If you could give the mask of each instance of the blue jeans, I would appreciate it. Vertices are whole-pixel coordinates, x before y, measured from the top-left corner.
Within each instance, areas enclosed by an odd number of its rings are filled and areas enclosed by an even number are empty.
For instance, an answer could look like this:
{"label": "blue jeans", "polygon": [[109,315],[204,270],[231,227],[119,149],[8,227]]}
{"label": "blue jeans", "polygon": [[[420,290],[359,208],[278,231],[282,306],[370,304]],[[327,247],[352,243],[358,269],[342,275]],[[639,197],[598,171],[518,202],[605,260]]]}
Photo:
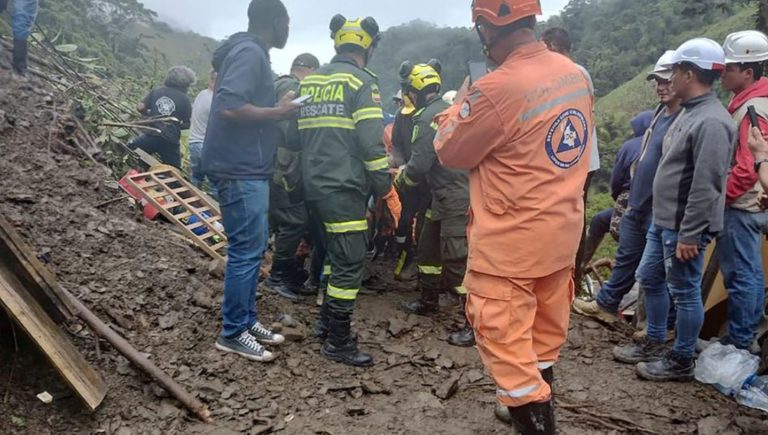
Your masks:
{"label": "blue jeans", "polygon": [[201,161],[203,146],[203,142],[190,142],[189,145],[190,173],[190,180],[192,184],[199,188],[202,188],[204,181],[204,175],[201,171]]}
{"label": "blue jeans", "polygon": [[676,305],[677,318],[676,329],[676,339],[672,351],[684,357],[693,357],[697,340],[704,322],[704,310],[701,292],[701,286],[706,248],[711,240],[711,236],[703,235],[699,243],[700,254],[690,262],[681,262],[675,256],[678,239],[678,233],[652,224],[648,232],[645,250],[637,274],[637,279],[645,291],[645,305],[648,318],[648,337],[651,341],[660,342],[666,341],[666,335],[671,295]]}
{"label": "blue jeans", "polygon": [[[190,171],[190,180],[193,185],[199,189],[203,190],[206,177],[202,170],[202,160],[203,142],[191,142],[189,145]],[[210,194],[214,199],[219,200],[217,190],[213,182],[209,180],[210,181],[209,186]]]}
{"label": "blue jeans", "polygon": [[717,238],[717,251],[725,286],[728,290],[728,335],[732,343],[741,348],[748,349],[752,344],[763,316],[765,300],[765,290],[762,259],[762,234],[768,227],[768,213],[753,213],[728,208],[725,212],[724,228]]}
{"label": "blue jeans", "polygon": [[12,31],[14,39],[21,39],[26,40],[29,36],[34,25],[37,16],[39,4],[39,0],[12,0],[12,6],[11,16],[12,22]]}
{"label": "blue jeans", "polygon": [[222,305],[223,330],[221,335],[226,338],[233,338],[250,328],[257,321],[256,296],[262,258],[267,248],[268,234],[269,181],[265,180],[229,180],[213,178],[212,182],[218,191],[224,227],[228,238],[228,258],[224,286],[224,295]]}
{"label": "blue jeans", "polygon": [[623,217],[620,226],[620,232],[619,245],[616,256],[615,265],[609,279],[603,286],[597,296],[597,302],[600,307],[611,313],[616,313],[622,300],[630,291],[635,283],[635,274],[642,258],[646,243],[646,235],[651,224],[651,214],[639,212],[629,209]]}

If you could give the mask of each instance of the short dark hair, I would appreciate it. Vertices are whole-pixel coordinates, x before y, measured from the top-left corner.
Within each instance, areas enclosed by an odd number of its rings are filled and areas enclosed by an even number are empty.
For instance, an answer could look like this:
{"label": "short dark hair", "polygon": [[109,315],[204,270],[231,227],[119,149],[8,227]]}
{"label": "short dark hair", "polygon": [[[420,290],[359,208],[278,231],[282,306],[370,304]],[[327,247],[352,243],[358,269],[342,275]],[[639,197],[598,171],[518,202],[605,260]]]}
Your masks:
{"label": "short dark hair", "polygon": [[265,28],[271,25],[276,19],[289,16],[287,10],[281,0],[252,0],[248,9],[249,29]]}
{"label": "short dark hair", "polygon": [[344,44],[335,48],[338,54],[346,53],[351,54],[357,54],[365,57],[367,50],[357,45],[353,44]]}
{"label": "short dark hair", "polygon": [[692,72],[698,81],[702,84],[709,86],[713,86],[716,81],[720,79],[722,75],[721,71],[706,70],[701,68],[695,64],[691,62],[682,62],[679,66],[679,68],[686,72]]}
{"label": "short dark hair", "polygon": [[739,70],[743,71],[751,69],[753,72],[753,76],[754,80],[759,80],[764,75],[765,69],[765,64],[760,62],[755,62],[751,63],[742,63],[738,64]]}
{"label": "short dark hair", "polygon": [[544,31],[541,36],[541,40],[549,46],[553,45],[562,49],[570,53],[572,49],[572,40],[568,31],[561,27],[553,27]]}
{"label": "short dark hair", "polygon": [[292,68],[299,67],[304,67],[314,69],[318,69],[320,66],[319,60],[313,55],[309,53],[303,53],[295,58],[292,64]]}

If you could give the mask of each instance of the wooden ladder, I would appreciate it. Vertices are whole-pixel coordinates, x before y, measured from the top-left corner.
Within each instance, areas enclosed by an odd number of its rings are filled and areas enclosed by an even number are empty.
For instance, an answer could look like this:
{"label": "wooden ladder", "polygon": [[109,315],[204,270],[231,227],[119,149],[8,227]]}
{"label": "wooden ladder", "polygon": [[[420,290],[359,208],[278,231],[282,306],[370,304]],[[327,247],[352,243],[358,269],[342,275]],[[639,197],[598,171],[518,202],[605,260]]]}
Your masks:
{"label": "wooden ladder", "polygon": [[[225,260],[227,243],[227,238],[223,230],[221,213],[216,203],[180,175],[175,168],[163,164],[152,168],[148,172],[127,176],[128,183],[140,192],[141,196],[171,222],[179,226],[188,237],[205,252],[216,260]],[[191,217],[196,217],[196,222],[188,223]]]}

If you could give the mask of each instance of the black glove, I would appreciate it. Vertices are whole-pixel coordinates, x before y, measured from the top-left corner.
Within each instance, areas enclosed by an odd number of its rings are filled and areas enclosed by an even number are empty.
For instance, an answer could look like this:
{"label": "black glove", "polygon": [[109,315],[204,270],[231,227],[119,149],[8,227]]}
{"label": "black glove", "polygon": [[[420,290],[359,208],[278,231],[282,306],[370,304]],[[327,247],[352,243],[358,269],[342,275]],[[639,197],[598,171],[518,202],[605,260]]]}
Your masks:
{"label": "black glove", "polygon": [[7,9],[7,6],[9,2],[9,0],[0,0],[0,13],[1,13]]}

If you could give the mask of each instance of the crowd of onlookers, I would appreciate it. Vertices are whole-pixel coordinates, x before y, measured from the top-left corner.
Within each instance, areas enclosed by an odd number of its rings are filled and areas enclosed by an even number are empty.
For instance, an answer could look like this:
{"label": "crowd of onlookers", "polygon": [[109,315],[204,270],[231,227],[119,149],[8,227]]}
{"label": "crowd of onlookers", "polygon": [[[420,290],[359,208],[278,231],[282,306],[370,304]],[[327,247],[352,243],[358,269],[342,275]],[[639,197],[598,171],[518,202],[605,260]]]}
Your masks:
{"label": "crowd of onlookers", "polygon": [[[652,112],[644,112],[632,121],[636,139],[629,140],[619,151],[612,179],[612,191],[618,205],[614,209],[598,214],[592,222],[588,245],[593,249],[610,227],[610,219],[620,217],[617,237],[619,245],[612,273],[593,301],[577,300],[574,305],[576,312],[608,322],[615,322],[622,300],[638,281],[647,318],[647,328],[641,341],[614,348],[614,358],[621,362],[638,364],[638,375],[650,379],[692,380],[697,341],[704,322],[704,307],[701,288],[706,251],[713,242],[724,285],[728,293],[727,332],[719,341],[758,353],[757,334],[765,313],[765,288],[762,253],[763,236],[768,230],[768,215],[764,202],[764,189],[759,178],[766,157],[760,132],[768,131],[768,79],[764,78],[764,65],[768,57],[768,37],[759,31],[744,31],[729,35],[723,46],[708,39],[695,39],[677,51],[665,53],[647,79],[655,83],[660,105]],[[717,81],[732,95],[729,105],[724,108],[713,89]],[[666,343],[671,335],[676,338],[669,354]],[[677,150],[674,144],[680,141],[686,144]]]}

